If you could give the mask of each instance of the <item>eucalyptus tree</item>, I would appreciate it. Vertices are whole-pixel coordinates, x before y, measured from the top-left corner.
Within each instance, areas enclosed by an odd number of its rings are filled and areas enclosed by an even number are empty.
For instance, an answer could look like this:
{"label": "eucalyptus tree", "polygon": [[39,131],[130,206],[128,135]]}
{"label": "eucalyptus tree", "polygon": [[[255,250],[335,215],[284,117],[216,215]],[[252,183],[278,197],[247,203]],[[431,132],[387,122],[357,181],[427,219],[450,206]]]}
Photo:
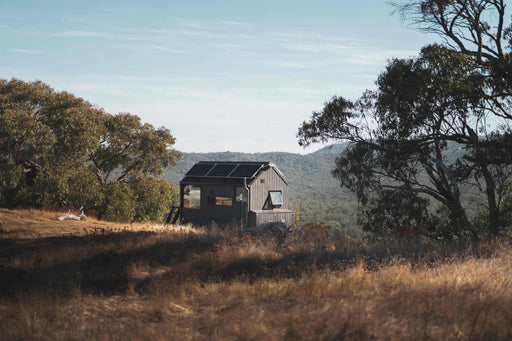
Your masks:
{"label": "eucalyptus tree", "polygon": [[104,115],[104,130],[99,140],[99,147],[88,157],[91,162],[90,167],[94,174],[106,197],[107,204],[103,211],[105,219],[118,221],[131,220],[160,220],[177,199],[177,189],[169,183],[155,177],[163,174],[165,168],[176,165],[182,154],[173,148],[175,139],[166,127],[155,128],[149,123],[143,124],[138,116],[126,113],[115,115]]}
{"label": "eucalyptus tree", "polygon": [[[53,205],[58,206],[68,205],[99,210],[107,218],[114,220],[137,219],[162,219],[164,210],[175,200],[176,190],[173,185],[154,177],[163,173],[164,168],[175,165],[181,154],[173,148],[175,141],[169,130],[163,127],[157,128],[141,122],[139,117],[127,113],[111,115],[84,100],[66,92],[57,92],[43,82],[25,82],[16,79],[0,80],[0,206],[5,207]],[[133,201],[133,205],[124,202]]]}
{"label": "eucalyptus tree", "polygon": [[443,39],[445,45],[454,51],[458,52],[470,62],[481,68],[480,72],[487,76],[488,85],[492,90],[491,94],[486,100],[494,106],[495,114],[501,117],[512,118],[512,114],[508,108],[502,105],[503,101],[509,102],[512,95],[512,58],[511,54],[512,42],[512,24],[506,10],[507,1],[503,0],[404,0],[393,3],[405,22],[409,23],[419,30],[436,34]]}
{"label": "eucalyptus tree", "polygon": [[177,160],[182,156],[174,147],[175,139],[166,127],[155,128],[149,123],[143,124],[138,116],[127,113],[122,113],[115,115],[106,114],[104,118],[104,129],[100,137],[98,148],[90,156],[93,168],[99,182],[103,186],[113,181],[129,181],[130,177],[136,177],[142,175],[161,175],[166,167],[175,166]]}
{"label": "eucalyptus tree", "polygon": [[[350,141],[350,146],[338,157],[334,174],[344,185],[355,191],[364,208],[363,220],[367,229],[382,233],[398,225],[413,225],[432,236],[457,236],[468,232],[475,237],[479,234],[477,227],[471,224],[462,206],[460,196],[462,184],[470,183],[479,187],[487,198],[487,215],[485,228],[489,234],[497,234],[510,215],[510,178],[512,161],[510,124],[512,117],[512,26],[508,20],[505,0],[404,0],[393,3],[404,20],[421,30],[439,35],[444,40],[444,46],[425,47],[418,59],[393,60],[377,82],[378,91],[368,92],[355,102],[337,96],[325,104],[323,111],[313,113],[311,120],[300,127],[298,135],[300,144],[305,146],[313,142],[333,140]],[[429,200],[437,201],[448,212],[449,224],[441,224],[439,215],[429,207]],[[450,143],[459,146],[460,152],[455,156],[446,155]]]}
{"label": "eucalyptus tree", "polygon": [[66,92],[57,92],[40,81],[29,83],[13,79],[9,81],[0,79],[0,201],[3,206],[54,204],[65,202],[71,177],[87,176],[87,157],[97,148],[102,128],[103,111],[94,107],[89,103]]}
{"label": "eucalyptus tree", "polygon": [[[490,213],[495,215],[489,220],[488,229],[491,233],[496,233],[499,226],[499,209],[495,207],[498,177],[502,182],[509,174],[498,174],[496,165],[504,160],[490,150],[499,145],[498,141],[508,135],[508,130],[498,125],[489,126],[486,118],[493,113],[486,105],[488,85],[486,76],[475,70],[474,65],[455,52],[438,45],[424,47],[418,59],[394,59],[377,80],[378,91],[368,92],[354,102],[336,96],[326,104],[321,112],[314,112],[310,121],[303,123],[298,132],[299,144],[306,146],[313,142],[333,140],[349,141],[350,145],[338,156],[333,174],[345,186],[354,191],[363,207],[365,228],[378,233],[389,233],[391,228],[401,228],[405,226],[432,237],[452,238],[469,234],[477,239],[479,233],[469,220],[461,202],[461,186],[475,176],[484,178]],[[431,200],[436,201],[447,213],[449,224],[441,224],[442,217],[429,209]],[[461,149],[460,155],[448,155],[449,144],[457,144]],[[377,216],[380,211],[380,219],[371,218]]]}

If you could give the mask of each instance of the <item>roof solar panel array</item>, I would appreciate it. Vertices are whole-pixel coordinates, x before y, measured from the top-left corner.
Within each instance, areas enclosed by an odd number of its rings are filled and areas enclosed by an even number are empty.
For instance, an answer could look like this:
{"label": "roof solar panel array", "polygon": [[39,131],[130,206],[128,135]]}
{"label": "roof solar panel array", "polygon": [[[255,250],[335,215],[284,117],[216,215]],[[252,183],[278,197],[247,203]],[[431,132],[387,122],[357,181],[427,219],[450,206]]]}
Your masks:
{"label": "roof solar panel array", "polygon": [[255,176],[260,169],[268,165],[270,162],[208,162],[202,161],[196,164],[184,175],[194,177],[208,177],[231,178],[250,178]]}

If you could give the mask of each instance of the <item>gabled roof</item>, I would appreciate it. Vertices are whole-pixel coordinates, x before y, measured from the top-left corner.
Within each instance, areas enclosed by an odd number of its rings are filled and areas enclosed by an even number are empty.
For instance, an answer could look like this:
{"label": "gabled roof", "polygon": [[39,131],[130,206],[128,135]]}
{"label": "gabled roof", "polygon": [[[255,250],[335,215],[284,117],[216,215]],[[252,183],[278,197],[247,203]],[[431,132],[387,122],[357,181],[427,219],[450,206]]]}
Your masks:
{"label": "gabled roof", "polygon": [[208,183],[215,182],[222,180],[227,183],[233,183],[245,178],[249,182],[257,176],[262,171],[272,167],[286,183],[284,176],[277,168],[275,165],[267,161],[248,161],[244,162],[240,161],[200,161],[193,166],[185,175],[184,179],[181,181],[189,181],[193,179],[197,181],[208,182]]}

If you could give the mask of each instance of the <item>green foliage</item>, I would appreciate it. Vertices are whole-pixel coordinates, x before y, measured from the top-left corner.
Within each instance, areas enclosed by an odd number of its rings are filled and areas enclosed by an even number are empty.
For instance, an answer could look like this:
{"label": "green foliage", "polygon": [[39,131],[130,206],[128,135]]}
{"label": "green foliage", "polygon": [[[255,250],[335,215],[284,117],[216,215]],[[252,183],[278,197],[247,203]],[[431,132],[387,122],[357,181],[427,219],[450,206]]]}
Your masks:
{"label": "green foliage", "polygon": [[66,170],[83,167],[88,156],[98,145],[102,122],[103,112],[95,108],[83,100],[65,92],[57,93],[42,82],[27,83],[14,79],[10,81],[0,80],[0,171],[5,178],[0,187],[2,201],[0,205],[10,207],[21,205],[61,204],[63,199],[62,192],[66,190],[65,179],[58,178],[66,175]]}
{"label": "green foliage", "polygon": [[294,215],[294,229],[300,229],[301,226],[300,221],[300,212],[298,207],[296,206],[293,207]]}
{"label": "green foliage", "polygon": [[[127,114],[111,115],[83,100],[65,92],[56,92],[47,85],[39,81],[31,83],[14,79],[0,81],[0,207],[73,206],[78,209],[96,209],[103,212],[106,219],[131,221],[136,218],[141,220],[150,219],[162,220],[162,212],[176,193],[170,185],[151,177],[162,173],[164,168],[175,165],[181,154],[172,148],[175,140],[167,128],[155,128],[149,124],[142,124],[137,116]],[[134,198],[139,198],[141,202],[135,210]],[[131,183],[132,179],[144,179]],[[128,203],[120,203],[125,198]],[[152,208],[151,200],[156,200]]]}
{"label": "green foliage", "polygon": [[126,222],[133,221],[136,216],[136,202],[137,196],[127,183],[119,182],[112,182],[106,186],[105,194],[106,202],[105,208],[100,217],[105,220],[117,222]]}
{"label": "green foliage", "polygon": [[92,209],[97,210],[105,200],[102,186],[99,183],[93,173],[86,169],[74,169],[69,174],[67,180],[67,190],[64,194],[63,203],[78,209],[81,208],[85,211]]}
{"label": "green foliage", "polygon": [[[359,100],[352,102],[337,96],[324,105],[323,111],[313,113],[310,121],[303,123],[298,132],[299,144],[304,145],[319,141],[346,140],[351,142],[338,156],[333,174],[342,184],[354,192],[363,208],[366,230],[387,234],[390,230],[414,223],[410,228],[420,231],[429,231],[430,237],[459,237],[469,235],[477,239],[478,231],[469,220],[462,204],[461,188],[475,178],[486,195],[489,212],[487,232],[496,234],[500,224],[499,211],[496,206],[496,197],[502,182],[511,176],[508,153],[503,153],[512,134],[505,126],[490,122],[497,112],[488,101],[488,85],[486,77],[475,65],[458,54],[437,44],[423,48],[419,57],[414,59],[393,60],[377,81],[378,90],[373,92],[367,91]],[[425,197],[437,202],[447,213],[450,231],[424,227],[427,221],[443,220],[441,216],[431,219],[434,209],[430,207]],[[458,155],[449,155],[449,143],[457,143],[462,150]],[[510,103],[503,101],[500,108],[505,108]]]}
{"label": "green foliage", "polygon": [[181,155],[178,151],[170,148],[175,141],[169,130],[163,127],[156,129],[151,124],[142,124],[139,117],[125,113],[113,116],[105,115],[105,129],[101,137],[101,144],[91,156],[91,160],[95,168],[95,172],[100,182],[104,185],[112,180],[121,181],[140,174],[148,174],[161,175],[165,167],[174,166]]}
{"label": "green foliage", "polygon": [[409,191],[401,190],[381,190],[369,203],[362,208],[361,215],[361,223],[363,230],[382,237],[396,236],[400,236],[404,234],[417,235],[436,233],[440,222],[439,217],[435,216],[429,212],[429,201]]}
{"label": "green foliage", "polygon": [[111,182],[106,186],[105,195],[105,203],[100,217],[105,220],[121,222],[126,221],[151,221],[162,222],[166,213],[168,213],[173,203],[178,200],[179,192],[177,188],[173,185],[164,180],[148,176],[141,176],[132,180],[131,178],[129,183],[119,181]]}
{"label": "green foliage", "polygon": [[173,203],[179,201],[179,191],[176,186],[173,185],[164,180],[148,176],[138,178],[131,183],[131,187],[136,195],[135,220],[140,221],[150,220],[153,221],[163,221],[165,214],[168,213]]}
{"label": "green foliage", "polygon": [[[512,181],[505,181],[502,185],[500,189],[499,211],[500,225],[504,227],[504,229],[508,230],[512,229]],[[490,213],[488,209],[482,209],[478,211],[473,220],[475,227],[482,230],[486,229],[489,219]]]}

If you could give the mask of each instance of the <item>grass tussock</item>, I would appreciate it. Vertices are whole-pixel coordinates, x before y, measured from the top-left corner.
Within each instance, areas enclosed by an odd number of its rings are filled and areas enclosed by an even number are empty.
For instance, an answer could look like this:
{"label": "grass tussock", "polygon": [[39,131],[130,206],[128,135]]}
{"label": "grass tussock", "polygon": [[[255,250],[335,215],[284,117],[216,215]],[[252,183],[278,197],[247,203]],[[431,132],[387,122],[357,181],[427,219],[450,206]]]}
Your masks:
{"label": "grass tussock", "polygon": [[239,234],[233,229],[204,229],[171,227],[147,224],[135,225],[112,224],[91,219],[83,221],[56,221],[58,213],[33,210],[0,211],[0,339],[49,340],[91,339],[98,340],[144,339],[159,340],[359,340],[363,339],[396,340],[426,339],[505,340],[512,338],[512,246],[509,240],[489,241],[478,244],[440,245],[417,240],[379,243],[350,239],[330,232],[307,230],[293,233],[282,242],[270,237],[253,238]]}

